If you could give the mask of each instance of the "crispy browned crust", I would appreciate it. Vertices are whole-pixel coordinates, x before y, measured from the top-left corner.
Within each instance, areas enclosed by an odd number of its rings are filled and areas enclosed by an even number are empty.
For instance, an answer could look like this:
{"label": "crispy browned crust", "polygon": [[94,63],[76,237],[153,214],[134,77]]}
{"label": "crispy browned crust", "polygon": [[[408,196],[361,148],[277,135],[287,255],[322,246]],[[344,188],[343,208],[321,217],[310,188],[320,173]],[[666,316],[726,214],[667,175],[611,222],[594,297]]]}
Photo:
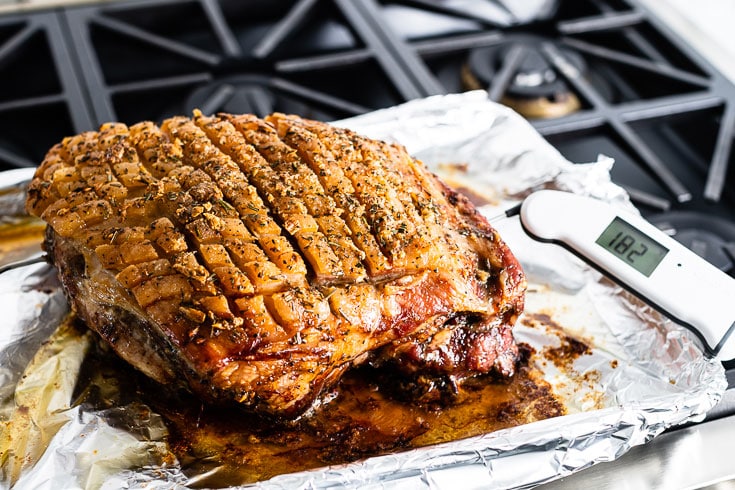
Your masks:
{"label": "crispy browned crust", "polygon": [[[196,114],[194,118],[175,117],[158,126],[147,121],[128,127],[117,122],[64,140],[51,149],[30,183],[27,209],[49,223],[47,245],[73,305],[80,316],[130,362],[161,383],[178,379],[209,400],[233,400],[264,413],[292,418],[308,408],[325,386],[332,384],[351,365],[364,361],[368,353],[400,359],[398,365],[464,376],[494,371],[510,376],[517,351],[508,330],[523,307],[524,275],[508,248],[467,199],[444,185],[401,147],[371,140],[326,124],[277,113],[263,120],[251,115],[221,114],[212,118]],[[442,331],[451,329],[452,361],[438,362],[433,352],[442,348]]]}

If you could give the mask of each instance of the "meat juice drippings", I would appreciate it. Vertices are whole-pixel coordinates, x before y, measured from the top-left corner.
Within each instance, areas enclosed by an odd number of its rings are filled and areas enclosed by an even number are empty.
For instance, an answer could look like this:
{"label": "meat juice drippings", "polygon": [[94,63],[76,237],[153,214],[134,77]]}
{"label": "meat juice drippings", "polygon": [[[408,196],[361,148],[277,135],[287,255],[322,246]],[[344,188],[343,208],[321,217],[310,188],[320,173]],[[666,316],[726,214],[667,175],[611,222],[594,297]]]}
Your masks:
{"label": "meat juice drippings", "polygon": [[[168,445],[196,487],[221,487],[261,481],[277,475],[355,461],[363,458],[465,438],[565,414],[564,405],[552,392],[539,371],[527,362],[532,350],[522,345],[523,356],[516,375],[507,381],[488,377],[475,379],[462,385],[453,402],[442,406],[421,405],[393,397],[378,385],[375,371],[369,368],[357,369],[345,375],[338,385],[325,396],[321,405],[312,413],[291,424],[279,424],[258,418],[236,407],[230,409],[205,405],[193,397],[179,393],[163,393],[161,387],[125,365],[103,346],[88,357],[80,386],[87,386],[81,396],[85,402],[94,404],[127,403],[137,399],[162,416],[169,431]],[[105,400],[89,394],[109,393]],[[113,398],[108,395],[113,391],[119,391]]]}
{"label": "meat juice drippings", "polygon": [[0,265],[5,265],[12,262],[25,259],[32,255],[41,251],[41,245],[45,228],[45,223],[38,219],[27,217],[14,217],[4,216],[0,218]]}

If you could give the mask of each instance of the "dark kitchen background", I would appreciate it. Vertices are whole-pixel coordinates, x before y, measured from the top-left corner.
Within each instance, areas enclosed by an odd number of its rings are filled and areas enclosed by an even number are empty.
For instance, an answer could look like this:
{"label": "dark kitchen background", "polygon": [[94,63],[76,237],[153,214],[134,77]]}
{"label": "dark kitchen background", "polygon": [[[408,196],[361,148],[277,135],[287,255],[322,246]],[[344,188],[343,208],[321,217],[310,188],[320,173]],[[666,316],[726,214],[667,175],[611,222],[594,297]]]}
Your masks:
{"label": "dark kitchen background", "polygon": [[[735,158],[732,147],[735,130],[735,85],[634,0],[569,0],[529,2],[438,0],[250,0],[148,0],[93,3],[0,14],[0,170],[38,165],[47,149],[66,135],[97,128],[102,122],[154,120],[193,110],[266,113],[281,111],[327,121],[348,117],[425,96],[484,88],[491,98],[513,107],[572,162],[594,161],[599,153],[614,157],[613,179],[625,188],[649,220],[735,278]],[[530,4],[534,7],[507,7],[514,3]]]}

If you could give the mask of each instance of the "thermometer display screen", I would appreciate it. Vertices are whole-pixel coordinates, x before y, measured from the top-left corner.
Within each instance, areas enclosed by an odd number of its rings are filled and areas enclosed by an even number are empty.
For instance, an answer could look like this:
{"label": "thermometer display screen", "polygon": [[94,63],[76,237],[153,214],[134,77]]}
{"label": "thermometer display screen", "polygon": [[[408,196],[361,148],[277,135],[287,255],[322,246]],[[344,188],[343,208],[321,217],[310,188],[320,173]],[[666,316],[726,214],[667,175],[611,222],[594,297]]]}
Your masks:
{"label": "thermometer display screen", "polygon": [[669,250],[619,217],[615,217],[595,242],[647,277],[649,277],[660,263]]}

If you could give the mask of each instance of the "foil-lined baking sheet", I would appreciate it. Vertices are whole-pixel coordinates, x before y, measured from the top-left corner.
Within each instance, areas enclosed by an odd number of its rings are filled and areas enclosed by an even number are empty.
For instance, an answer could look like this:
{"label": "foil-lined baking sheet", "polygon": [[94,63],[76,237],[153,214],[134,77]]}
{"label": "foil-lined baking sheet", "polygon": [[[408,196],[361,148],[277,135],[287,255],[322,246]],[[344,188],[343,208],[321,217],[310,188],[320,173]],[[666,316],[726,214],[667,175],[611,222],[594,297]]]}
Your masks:
{"label": "foil-lined baking sheet", "polygon": [[[529,488],[618,457],[635,445],[643,444],[670,426],[701,418],[720,399],[727,385],[721,363],[706,359],[695,335],[665,318],[558,246],[533,242],[522,230],[516,217],[492,220],[524,267],[529,279],[526,311],[513,331],[518,341],[534,347],[532,358],[569,414],[461,440],[369,458],[349,464],[278,476],[251,486],[270,489],[361,487],[366,488]],[[0,307],[4,314],[0,337],[0,468],[3,487],[28,488],[186,488],[207,481],[207,475],[186,475],[166,444],[167,429],[163,420],[146,406],[108,394],[110,403],[102,410],[72,404],[72,391],[78,391],[82,361],[92,342],[90,334],[62,323],[68,308],[49,266],[34,265],[0,275]],[[536,188],[556,188],[598,197],[623,208],[633,209],[624,191],[610,181],[611,160],[601,156],[595,163],[570,164],[512,110],[489,101],[484,91],[427,98],[336,123],[372,137],[399,142],[453,185],[468,193],[488,217],[496,217]],[[567,337],[580,339],[591,349],[561,367],[543,355]],[[29,172],[0,174],[0,185],[29,178]]]}

